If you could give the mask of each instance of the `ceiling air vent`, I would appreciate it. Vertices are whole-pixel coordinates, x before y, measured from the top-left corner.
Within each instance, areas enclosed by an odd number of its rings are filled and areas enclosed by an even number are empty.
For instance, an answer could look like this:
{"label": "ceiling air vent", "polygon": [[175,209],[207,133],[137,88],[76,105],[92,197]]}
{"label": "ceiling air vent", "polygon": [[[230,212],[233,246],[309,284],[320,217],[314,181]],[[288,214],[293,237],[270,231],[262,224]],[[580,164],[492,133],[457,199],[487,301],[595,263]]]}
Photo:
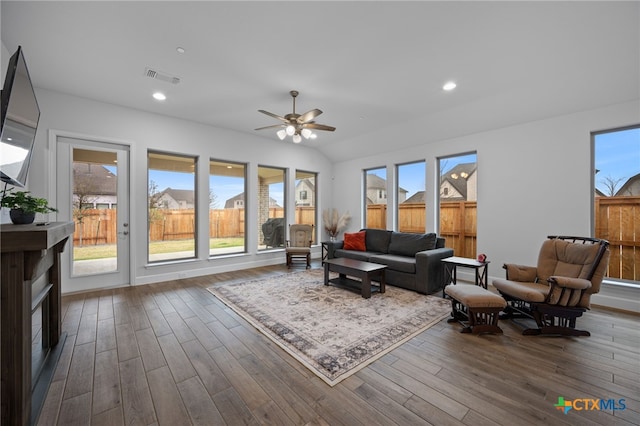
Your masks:
{"label": "ceiling air vent", "polygon": [[144,75],[147,77],[160,80],[166,82],[173,84],[177,84],[180,83],[180,78],[168,74],[164,72],[147,67],[145,70]]}

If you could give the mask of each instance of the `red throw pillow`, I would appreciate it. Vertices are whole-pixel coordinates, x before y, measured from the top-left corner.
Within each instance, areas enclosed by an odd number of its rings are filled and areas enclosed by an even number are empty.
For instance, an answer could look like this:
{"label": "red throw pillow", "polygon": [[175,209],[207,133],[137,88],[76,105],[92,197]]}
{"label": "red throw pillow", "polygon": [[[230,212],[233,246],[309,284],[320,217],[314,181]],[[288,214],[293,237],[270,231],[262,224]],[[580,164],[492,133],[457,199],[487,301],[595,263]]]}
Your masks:
{"label": "red throw pillow", "polygon": [[362,231],[355,233],[344,233],[344,244],[343,249],[348,250],[362,251],[366,251],[366,247],[365,242],[366,231]]}

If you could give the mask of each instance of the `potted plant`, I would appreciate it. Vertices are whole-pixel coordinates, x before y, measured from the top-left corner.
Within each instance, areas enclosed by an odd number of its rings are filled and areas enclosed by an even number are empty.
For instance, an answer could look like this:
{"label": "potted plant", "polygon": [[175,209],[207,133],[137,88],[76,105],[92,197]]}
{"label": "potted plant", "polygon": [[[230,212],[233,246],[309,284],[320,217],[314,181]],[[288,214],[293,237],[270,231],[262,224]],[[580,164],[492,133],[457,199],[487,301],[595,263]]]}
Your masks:
{"label": "potted plant", "polygon": [[10,209],[10,215],[11,221],[15,224],[29,224],[34,221],[36,212],[45,214],[51,212],[57,212],[57,209],[49,206],[48,201],[44,198],[36,197],[29,195],[29,191],[15,191],[4,195],[1,200],[0,206],[5,207]]}

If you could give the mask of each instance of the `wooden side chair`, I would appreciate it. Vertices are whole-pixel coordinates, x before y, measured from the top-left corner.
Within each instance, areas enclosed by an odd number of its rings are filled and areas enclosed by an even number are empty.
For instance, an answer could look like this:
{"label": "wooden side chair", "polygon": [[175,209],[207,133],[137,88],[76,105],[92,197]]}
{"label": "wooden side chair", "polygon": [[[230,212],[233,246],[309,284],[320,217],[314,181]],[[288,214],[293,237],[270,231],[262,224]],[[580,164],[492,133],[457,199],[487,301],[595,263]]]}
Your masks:
{"label": "wooden side chair", "polygon": [[313,225],[301,224],[292,224],[289,228],[289,238],[286,242],[286,246],[285,250],[286,254],[286,261],[287,267],[291,267],[294,260],[301,260],[306,261],[306,269],[311,267],[310,259],[311,257],[311,247],[313,235]]}
{"label": "wooden side chair", "polygon": [[590,336],[589,331],[576,329],[576,321],[590,306],[590,298],[592,294],[598,293],[608,266],[610,253],[608,241],[594,238],[561,236],[550,236],[544,241],[540,251],[537,267],[508,264],[503,265],[507,272],[506,279],[494,279],[493,285],[508,303],[501,318],[513,318],[522,317],[534,319],[538,327],[523,330],[523,334],[528,335],[547,334],[581,336]]}

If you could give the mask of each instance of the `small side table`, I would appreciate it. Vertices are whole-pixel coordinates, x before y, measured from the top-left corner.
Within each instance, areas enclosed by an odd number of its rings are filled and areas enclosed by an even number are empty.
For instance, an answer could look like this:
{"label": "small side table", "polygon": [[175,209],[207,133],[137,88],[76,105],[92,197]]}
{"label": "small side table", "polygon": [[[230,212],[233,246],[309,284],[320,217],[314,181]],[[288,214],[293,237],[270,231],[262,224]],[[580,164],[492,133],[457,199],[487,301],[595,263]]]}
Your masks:
{"label": "small side table", "polygon": [[321,258],[322,260],[322,264],[323,266],[328,257],[329,247],[329,243],[330,245],[331,241],[323,241],[321,242],[322,250],[322,254]]}
{"label": "small side table", "polygon": [[450,283],[455,285],[457,282],[457,267],[473,268],[475,271],[475,285],[487,289],[488,281],[488,267],[489,261],[485,262],[480,262],[474,259],[452,256],[441,260],[444,270],[444,275],[443,298],[445,297],[444,288]]}

